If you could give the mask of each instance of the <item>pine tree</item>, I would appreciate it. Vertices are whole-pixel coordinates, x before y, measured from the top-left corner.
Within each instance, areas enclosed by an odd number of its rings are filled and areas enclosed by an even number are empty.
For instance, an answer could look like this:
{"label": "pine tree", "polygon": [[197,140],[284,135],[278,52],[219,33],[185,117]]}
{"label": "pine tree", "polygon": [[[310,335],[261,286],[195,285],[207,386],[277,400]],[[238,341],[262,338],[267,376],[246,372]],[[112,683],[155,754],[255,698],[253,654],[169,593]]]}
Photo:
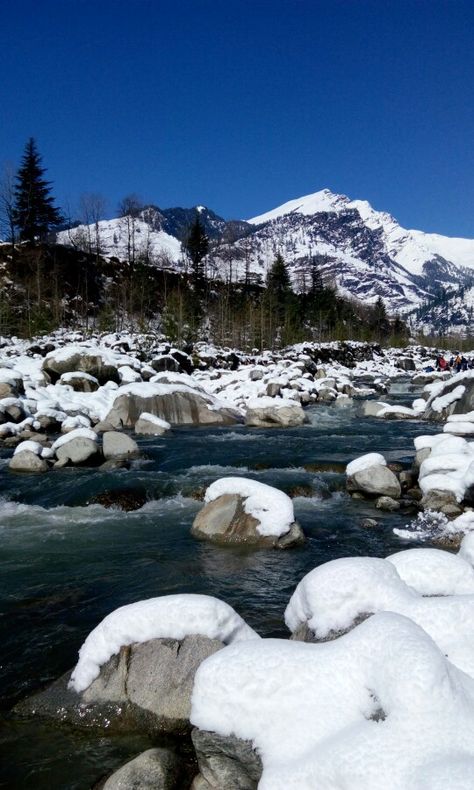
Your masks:
{"label": "pine tree", "polygon": [[192,275],[193,283],[197,292],[202,292],[205,282],[205,274],[203,261],[209,250],[209,239],[197,213],[184,244],[184,248],[191,260],[192,266]]}
{"label": "pine tree", "polygon": [[19,231],[20,240],[32,241],[44,239],[50,230],[60,224],[62,220],[61,212],[54,204],[54,199],[51,194],[50,183],[44,179],[45,168],[41,167],[41,158],[34,139],[30,138],[26,145],[21,165],[18,171],[16,178],[14,212],[14,222]]}

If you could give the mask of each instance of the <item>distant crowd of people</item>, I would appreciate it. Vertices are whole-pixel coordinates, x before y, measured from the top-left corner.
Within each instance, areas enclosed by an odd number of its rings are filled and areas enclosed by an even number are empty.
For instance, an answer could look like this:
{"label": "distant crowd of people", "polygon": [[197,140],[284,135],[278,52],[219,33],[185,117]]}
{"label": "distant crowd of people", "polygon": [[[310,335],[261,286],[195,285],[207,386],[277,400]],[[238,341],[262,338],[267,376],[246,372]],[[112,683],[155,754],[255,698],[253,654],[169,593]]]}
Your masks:
{"label": "distant crowd of people", "polygon": [[441,371],[451,370],[453,372],[459,373],[459,372],[474,368],[474,358],[468,359],[461,354],[456,352],[457,353],[452,354],[448,361],[443,355],[439,355],[436,360],[436,370]]}

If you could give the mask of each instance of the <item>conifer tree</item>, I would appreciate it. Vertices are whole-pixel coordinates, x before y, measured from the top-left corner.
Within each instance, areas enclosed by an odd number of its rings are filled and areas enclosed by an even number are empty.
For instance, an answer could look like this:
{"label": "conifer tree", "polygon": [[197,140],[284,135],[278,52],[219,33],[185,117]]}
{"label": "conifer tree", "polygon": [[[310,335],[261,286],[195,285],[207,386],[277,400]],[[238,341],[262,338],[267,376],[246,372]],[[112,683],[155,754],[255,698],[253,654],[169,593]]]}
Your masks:
{"label": "conifer tree", "polygon": [[209,250],[209,239],[201,222],[197,212],[196,217],[184,242],[184,248],[191,260],[193,281],[196,291],[201,292],[205,283],[205,274],[203,261]]}
{"label": "conifer tree", "polygon": [[44,239],[50,230],[60,224],[62,220],[61,212],[54,204],[54,199],[51,194],[50,183],[44,177],[45,169],[41,165],[42,160],[37,148],[35,140],[31,137],[26,144],[22,162],[16,177],[14,212],[14,222],[19,231],[20,240],[32,241]]}

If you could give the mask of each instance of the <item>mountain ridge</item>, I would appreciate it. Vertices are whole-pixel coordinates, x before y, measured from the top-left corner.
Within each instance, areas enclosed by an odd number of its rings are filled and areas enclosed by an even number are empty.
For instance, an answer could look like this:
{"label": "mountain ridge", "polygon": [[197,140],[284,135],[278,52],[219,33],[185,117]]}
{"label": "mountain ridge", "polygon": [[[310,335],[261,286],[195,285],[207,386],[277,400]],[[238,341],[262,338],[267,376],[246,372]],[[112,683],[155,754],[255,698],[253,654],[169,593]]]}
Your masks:
{"label": "mountain ridge", "polygon": [[[134,247],[139,255],[148,254],[152,263],[182,271],[188,266],[181,244],[197,211],[211,242],[211,249],[206,261],[209,276],[229,281],[242,280],[249,277],[263,281],[277,254],[282,254],[287,264],[296,290],[308,288],[312,269],[317,266],[325,282],[335,284],[344,294],[371,304],[382,297],[389,312],[406,314],[430,300],[444,289],[469,286],[474,275],[474,240],[446,236],[403,228],[390,213],[377,211],[366,200],[356,200],[324,189],[292,200],[248,220],[226,220],[206,207],[160,209],[155,206],[147,206],[134,219]],[[97,228],[102,252],[109,257],[125,258],[129,253],[130,229],[125,218],[99,221]],[[81,235],[90,235],[90,226],[80,226],[58,234],[59,243],[70,244]]]}

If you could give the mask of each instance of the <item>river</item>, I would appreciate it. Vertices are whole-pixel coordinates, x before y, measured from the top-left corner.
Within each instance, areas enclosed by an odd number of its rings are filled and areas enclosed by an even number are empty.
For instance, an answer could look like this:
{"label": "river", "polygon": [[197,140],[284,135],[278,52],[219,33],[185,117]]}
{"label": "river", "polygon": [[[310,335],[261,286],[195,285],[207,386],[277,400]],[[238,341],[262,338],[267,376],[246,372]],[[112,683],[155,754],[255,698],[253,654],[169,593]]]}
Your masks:
{"label": "river", "polygon": [[[414,517],[406,513],[381,513],[365,502],[354,501],[345,493],[343,466],[355,457],[371,451],[383,452],[387,460],[409,465],[413,454],[413,436],[438,430],[437,426],[415,422],[393,422],[360,417],[360,407],[319,406],[308,409],[309,424],[299,428],[282,430],[235,428],[177,429],[163,438],[138,440],[143,456],[128,470],[104,472],[93,469],[67,469],[40,476],[11,475],[6,468],[7,452],[0,462],[1,607],[0,626],[1,662],[0,787],[82,790],[90,787],[102,776],[150,744],[145,737],[100,738],[58,729],[43,723],[13,720],[8,712],[15,702],[59,676],[75,663],[78,649],[87,634],[106,614],[121,605],[141,599],[178,592],[206,593],[227,601],[263,636],[288,637],[282,614],[297,583],[312,568],[331,559],[353,555],[385,556],[408,545],[391,531]],[[230,475],[248,476],[287,491],[299,485],[313,494],[294,498],[295,513],[308,538],[306,546],[287,551],[223,548],[195,541],[188,530],[202,503],[190,497],[215,479]],[[148,503],[139,510],[129,513],[86,504],[98,492],[123,487],[146,489]],[[402,383],[391,390],[390,402],[405,403],[415,396]],[[366,516],[378,519],[379,526],[369,529],[360,524]]]}

